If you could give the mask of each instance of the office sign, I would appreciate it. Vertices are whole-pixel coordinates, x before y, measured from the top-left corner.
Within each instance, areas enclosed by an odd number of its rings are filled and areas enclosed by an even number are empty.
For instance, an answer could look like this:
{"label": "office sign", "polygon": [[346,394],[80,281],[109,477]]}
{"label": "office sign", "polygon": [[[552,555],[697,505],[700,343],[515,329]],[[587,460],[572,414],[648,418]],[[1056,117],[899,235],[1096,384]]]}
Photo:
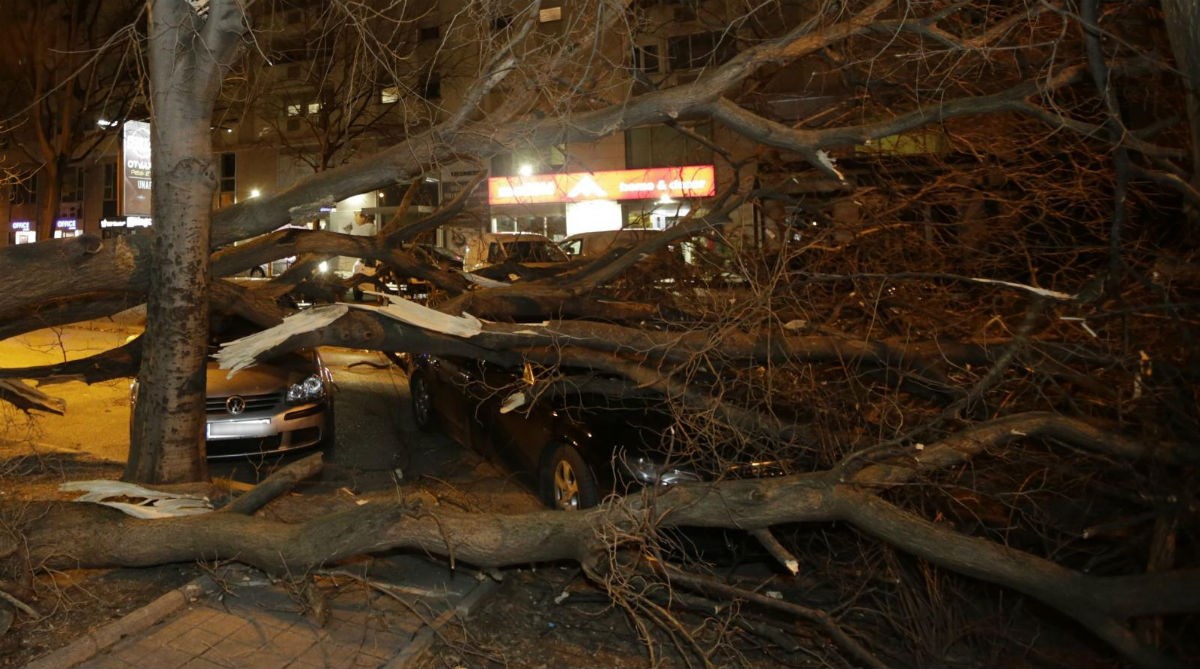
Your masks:
{"label": "office sign", "polygon": [[122,196],[123,214],[149,216],[151,212],[151,130],[149,122],[128,121],[123,124],[122,178],[123,192]]}
{"label": "office sign", "polygon": [[618,200],[709,197],[715,195],[715,175],[713,165],[692,166],[504,177],[489,178],[489,201],[490,205],[577,202],[591,200]]}

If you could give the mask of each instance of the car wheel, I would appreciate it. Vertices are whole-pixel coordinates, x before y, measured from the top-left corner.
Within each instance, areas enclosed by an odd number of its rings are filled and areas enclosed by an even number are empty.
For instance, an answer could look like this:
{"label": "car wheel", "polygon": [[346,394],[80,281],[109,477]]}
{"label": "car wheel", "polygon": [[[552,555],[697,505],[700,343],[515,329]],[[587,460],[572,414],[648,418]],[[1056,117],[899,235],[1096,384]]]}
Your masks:
{"label": "car wheel", "polygon": [[591,469],[574,447],[563,444],[555,447],[543,461],[540,476],[543,502],[554,509],[573,510],[585,509],[596,505],[600,502],[597,479]]}
{"label": "car wheel", "polygon": [[409,380],[409,385],[412,411],[414,422],[417,428],[423,431],[432,431],[434,427],[434,414],[432,397],[429,390],[428,381],[425,374],[418,369],[411,373]]}

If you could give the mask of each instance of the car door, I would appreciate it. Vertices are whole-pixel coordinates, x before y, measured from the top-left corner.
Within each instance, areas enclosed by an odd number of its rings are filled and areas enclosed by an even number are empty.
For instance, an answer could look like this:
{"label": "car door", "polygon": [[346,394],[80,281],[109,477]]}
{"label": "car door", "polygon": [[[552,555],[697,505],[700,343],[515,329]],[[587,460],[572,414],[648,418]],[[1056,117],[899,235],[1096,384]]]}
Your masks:
{"label": "car door", "polygon": [[471,377],[470,372],[464,362],[456,359],[429,356],[422,359],[421,368],[429,381],[428,388],[431,399],[442,428],[449,436],[460,443],[468,446],[472,444],[472,423],[475,403],[468,393]]}
{"label": "car door", "polygon": [[488,400],[489,435],[494,454],[510,468],[522,476],[528,478],[535,477],[543,450],[555,439],[554,424],[554,407],[546,400],[529,402],[506,412],[501,412],[501,407],[514,393],[524,389],[522,370],[503,368],[481,362],[481,369],[484,385],[491,391]]}

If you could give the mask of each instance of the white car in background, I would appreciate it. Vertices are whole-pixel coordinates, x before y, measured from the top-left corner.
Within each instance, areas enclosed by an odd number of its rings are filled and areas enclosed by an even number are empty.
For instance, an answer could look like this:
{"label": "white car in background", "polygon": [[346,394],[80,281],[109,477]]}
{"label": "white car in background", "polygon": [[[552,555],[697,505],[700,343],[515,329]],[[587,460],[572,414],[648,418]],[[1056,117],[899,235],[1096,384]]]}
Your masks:
{"label": "white car in background", "polygon": [[589,258],[603,255],[614,249],[631,247],[662,231],[651,229],[627,229],[585,232],[571,235],[559,242],[559,246],[572,258]]}

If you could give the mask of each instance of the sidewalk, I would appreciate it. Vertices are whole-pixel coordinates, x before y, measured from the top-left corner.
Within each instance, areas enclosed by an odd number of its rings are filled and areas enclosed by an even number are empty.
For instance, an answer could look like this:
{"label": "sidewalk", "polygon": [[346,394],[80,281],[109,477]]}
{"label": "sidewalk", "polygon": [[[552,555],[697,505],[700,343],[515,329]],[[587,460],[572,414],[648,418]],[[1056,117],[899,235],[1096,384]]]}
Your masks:
{"label": "sidewalk", "polygon": [[398,556],[373,562],[366,580],[349,576],[351,569],[320,579],[319,596],[310,597],[283,582],[273,582],[260,572],[239,566],[228,567],[216,578],[207,576],[170,593],[143,608],[27,665],[25,669],[124,669],[130,667],[165,669],[330,669],[374,668],[399,669],[411,666],[429,646],[440,627],[469,612],[472,606],[493,589],[493,582],[413,556]]}

